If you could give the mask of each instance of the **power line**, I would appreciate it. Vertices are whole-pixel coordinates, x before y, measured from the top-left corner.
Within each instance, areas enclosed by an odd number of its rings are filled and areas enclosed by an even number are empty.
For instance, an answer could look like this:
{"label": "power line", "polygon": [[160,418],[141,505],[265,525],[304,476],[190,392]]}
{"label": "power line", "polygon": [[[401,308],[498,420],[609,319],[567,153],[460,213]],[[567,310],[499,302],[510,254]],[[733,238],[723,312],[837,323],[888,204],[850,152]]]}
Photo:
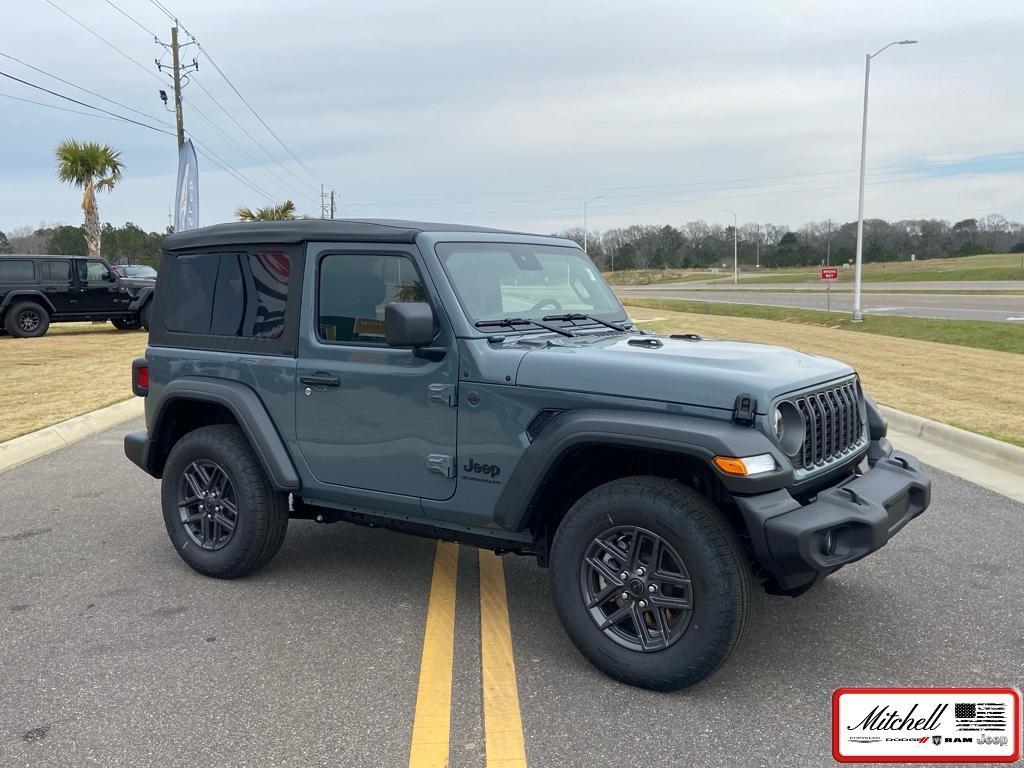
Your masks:
{"label": "power line", "polygon": [[0,92],[0,97],[4,97],[10,99],[22,102],[50,108],[70,113],[102,119],[117,121],[121,118],[77,110],[46,103],[12,95],[4,92]]}
{"label": "power line", "polygon": [[105,0],[105,2],[141,29],[155,38],[159,37],[153,32],[136,19],[122,9],[110,0]]}
{"label": "power line", "polygon": [[[94,110],[104,114],[98,114],[67,109],[59,106],[17,97],[1,93],[2,96],[29,103],[50,108],[103,119],[119,120],[168,135],[176,135],[173,131],[145,124],[138,121],[75,99],[0,71],[0,75],[45,92],[51,95]],[[243,174],[197,138],[192,136],[192,140],[201,147],[198,151],[216,165],[230,174],[241,183],[264,197],[269,201],[273,202],[274,198],[258,185],[246,178]]]}
{"label": "power line", "polygon": [[28,63],[18,58],[2,52],[0,52],[0,56],[16,62],[32,70],[72,87],[139,115],[143,116],[163,125],[170,127],[170,124],[141,111],[122,103],[104,96],[96,92],[74,83]]}
{"label": "power line", "polygon": [[0,75],[28,86],[65,100],[112,116],[118,119],[152,130],[163,133],[170,133],[169,131],[132,119],[61,94],[36,84],[27,81],[4,72],[0,71]]}
{"label": "power line", "polygon": [[304,163],[299,157],[266,122],[263,118],[245,98],[202,44],[188,28],[181,24],[177,17],[168,7],[158,0],[149,0],[153,5],[188,34],[201,52],[205,55],[209,62],[220,75],[236,95],[268,132],[288,154],[291,158],[317,181],[328,187],[332,186]]}
{"label": "power line", "polygon": [[[87,25],[59,6],[51,0],[44,0],[50,5],[72,21],[87,31],[102,42],[117,52],[126,59],[144,71],[163,85],[164,81],[161,77],[142,64],[117,46],[105,38]],[[203,154],[209,159],[220,167],[234,176],[242,183],[265,197],[269,200],[274,200],[264,190],[254,183],[246,179],[238,170],[233,168],[230,164],[218,155],[208,146],[200,142],[198,138],[190,131],[191,138],[198,144],[202,144],[206,148],[206,152],[210,154]],[[164,132],[174,136],[174,132],[166,131],[160,129],[152,128],[152,126],[146,126],[141,123],[137,124]],[[83,102],[75,102],[91,108],[98,109]],[[220,159],[220,163],[212,159],[210,153]],[[135,122],[121,116],[116,116],[120,119],[127,120],[130,122]],[[138,112],[150,119],[155,119],[143,113]],[[61,98],[69,98],[55,93],[53,93]],[[111,101],[105,97],[99,96],[99,98],[104,98],[104,100]],[[164,125],[169,124],[160,122]],[[33,87],[42,87],[33,85]],[[137,112],[139,110],[131,110]]]}
{"label": "power line", "polygon": [[71,14],[59,6],[51,0],[43,0],[65,16],[111,48],[117,52],[126,59],[160,82],[162,85],[166,82],[157,74],[105,38]]}
{"label": "power line", "polygon": [[315,191],[316,189],[311,183],[306,181],[293,172],[293,171],[281,162],[243,126],[239,122],[212,94],[194,74],[189,79],[196,84],[210,99],[255,145],[261,149],[276,163],[284,170],[292,176],[301,184],[305,185]]}

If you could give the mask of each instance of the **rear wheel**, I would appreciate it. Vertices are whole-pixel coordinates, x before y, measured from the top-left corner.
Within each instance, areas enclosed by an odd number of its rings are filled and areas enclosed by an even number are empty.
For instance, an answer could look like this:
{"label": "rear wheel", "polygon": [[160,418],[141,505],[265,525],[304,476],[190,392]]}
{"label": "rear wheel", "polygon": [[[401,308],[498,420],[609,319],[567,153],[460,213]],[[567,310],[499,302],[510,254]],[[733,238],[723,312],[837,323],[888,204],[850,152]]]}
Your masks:
{"label": "rear wheel", "polygon": [[43,306],[31,301],[22,301],[14,304],[8,311],[5,318],[5,328],[11,336],[23,338],[31,338],[43,336],[46,332],[50,323],[49,314]]}
{"label": "rear wheel", "polygon": [[557,529],[551,550],[551,579],[554,601],[565,630],[579,650],[603,672],[624,683],[657,690],[672,690],[694,685],[714,673],[731,654],[748,622],[751,597],[750,570],[737,537],[715,506],[695,491],[676,482],[655,476],[618,479],[592,490],[575,503]]}
{"label": "rear wheel", "polygon": [[288,495],[273,490],[241,429],[230,425],[214,425],[195,430],[182,437],[171,451],[164,468],[161,493],[165,526],[178,554],[194,569],[206,575],[225,579],[241,577],[258,570],[276,554],[284,539],[288,521]]}
{"label": "rear wheel", "polygon": [[141,326],[141,320],[137,317],[111,319],[111,323],[119,330],[126,331],[138,330]]}

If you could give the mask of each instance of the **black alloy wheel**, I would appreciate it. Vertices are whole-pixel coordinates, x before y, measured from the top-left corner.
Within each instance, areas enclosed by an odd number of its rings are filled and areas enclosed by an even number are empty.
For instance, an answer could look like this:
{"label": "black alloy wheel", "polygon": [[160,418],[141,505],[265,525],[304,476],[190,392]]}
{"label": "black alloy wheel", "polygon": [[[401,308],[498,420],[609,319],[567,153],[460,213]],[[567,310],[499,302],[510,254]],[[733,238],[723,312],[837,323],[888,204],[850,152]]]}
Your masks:
{"label": "black alloy wheel", "polygon": [[31,334],[37,331],[42,322],[41,316],[37,310],[33,309],[25,309],[17,314],[15,321],[19,329],[27,334]]}
{"label": "black alloy wheel", "polygon": [[234,488],[226,471],[214,461],[196,460],[189,464],[181,475],[178,494],[178,508],[184,530],[192,542],[204,550],[215,551],[225,547],[231,540],[238,524],[238,508]]}
{"label": "black alloy wheel", "polygon": [[660,651],[670,646],[685,634],[693,611],[693,596],[690,577],[683,560],[671,545],[652,531],[636,526],[617,526],[604,531],[592,540],[581,563],[580,586],[583,598],[591,617],[599,629],[617,643],[631,650],[642,652]]}

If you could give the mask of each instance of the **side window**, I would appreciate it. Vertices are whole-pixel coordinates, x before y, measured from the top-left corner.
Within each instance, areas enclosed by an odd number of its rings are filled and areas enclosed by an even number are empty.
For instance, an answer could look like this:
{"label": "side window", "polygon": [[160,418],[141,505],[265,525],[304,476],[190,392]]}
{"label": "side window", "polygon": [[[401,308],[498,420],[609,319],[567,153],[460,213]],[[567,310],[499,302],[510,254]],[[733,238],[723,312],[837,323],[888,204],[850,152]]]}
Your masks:
{"label": "side window", "polygon": [[290,260],[286,254],[276,251],[261,251],[254,253],[222,254],[214,294],[212,320],[210,335],[278,339],[284,331],[286,305],[291,268]]}
{"label": "side window", "polygon": [[6,260],[0,260],[0,282],[21,283],[32,283],[35,279],[35,272],[34,261],[30,259],[8,259]]}
{"label": "side window", "polygon": [[71,266],[69,261],[65,260],[46,260],[41,262],[42,279],[47,281],[67,283],[71,281]]}
{"label": "side window", "polygon": [[187,254],[174,258],[168,283],[164,315],[164,324],[169,331],[194,334],[210,334],[214,289],[216,285],[221,254]]}
{"label": "side window", "polygon": [[98,283],[106,281],[110,275],[109,270],[106,264],[100,261],[90,260],[79,260],[76,262],[80,281],[84,283]]}
{"label": "side window", "polygon": [[287,255],[278,251],[260,251],[252,253],[219,253],[189,254],[175,257],[168,282],[164,318],[165,327],[173,332],[233,337],[276,339],[283,334],[291,264]]}
{"label": "side window", "polygon": [[413,262],[405,256],[389,255],[328,254],[319,261],[317,334],[322,340],[382,344],[385,338],[384,312],[386,304],[393,302],[428,301],[428,296]]}

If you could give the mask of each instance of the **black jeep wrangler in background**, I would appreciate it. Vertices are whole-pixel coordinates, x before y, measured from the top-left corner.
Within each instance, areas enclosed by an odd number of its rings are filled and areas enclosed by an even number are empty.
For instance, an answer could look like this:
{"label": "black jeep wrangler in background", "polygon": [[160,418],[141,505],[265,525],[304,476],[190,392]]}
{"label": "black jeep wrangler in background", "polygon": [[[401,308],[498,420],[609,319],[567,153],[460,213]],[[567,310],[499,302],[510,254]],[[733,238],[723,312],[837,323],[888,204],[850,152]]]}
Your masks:
{"label": "black jeep wrangler in background", "polygon": [[44,336],[51,322],[88,321],[109,321],[120,330],[148,329],[153,286],[124,283],[103,259],[58,255],[3,255],[0,259],[0,326],[12,336],[26,338]]}

